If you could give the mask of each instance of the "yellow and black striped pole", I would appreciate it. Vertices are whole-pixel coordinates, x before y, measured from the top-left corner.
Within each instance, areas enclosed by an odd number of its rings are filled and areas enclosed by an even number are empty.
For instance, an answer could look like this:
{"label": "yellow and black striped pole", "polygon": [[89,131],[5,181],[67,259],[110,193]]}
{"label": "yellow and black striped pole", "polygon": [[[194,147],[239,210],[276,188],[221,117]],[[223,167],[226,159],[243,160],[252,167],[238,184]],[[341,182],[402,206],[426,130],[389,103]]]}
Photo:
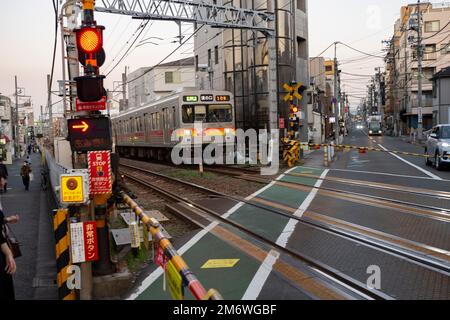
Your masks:
{"label": "yellow and black striped pole", "polygon": [[74,290],[70,290],[67,285],[67,280],[69,276],[67,270],[71,264],[70,251],[70,239],[68,219],[68,209],[59,209],[54,211],[53,221],[56,249],[57,275],[58,295],[60,300],[76,300],[76,294]]}

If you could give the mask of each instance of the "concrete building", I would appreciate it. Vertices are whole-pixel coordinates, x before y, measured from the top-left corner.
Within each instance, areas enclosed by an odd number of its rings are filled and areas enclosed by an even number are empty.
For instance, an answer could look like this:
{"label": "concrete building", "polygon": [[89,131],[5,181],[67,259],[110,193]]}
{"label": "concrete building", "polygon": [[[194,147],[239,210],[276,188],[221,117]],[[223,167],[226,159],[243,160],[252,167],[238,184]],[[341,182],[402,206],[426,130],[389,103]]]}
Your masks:
{"label": "concrete building", "polygon": [[11,99],[5,96],[0,95],[0,158],[4,160],[6,164],[12,164],[12,157],[14,150],[13,134],[12,117],[12,106]]}
{"label": "concrete building", "polygon": [[[269,128],[270,118],[268,71],[269,67],[269,50],[267,37],[260,33],[246,30],[232,29],[219,29],[205,26],[194,36],[194,48],[196,71],[196,84],[198,88],[225,90],[232,92],[235,99],[235,105],[236,127],[241,128]],[[286,94],[283,84],[295,81],[309,84],[308,65],[308,35],[307,0],[292,1],[282,0],[276,2],[276,7],[272,8],[272,1],[256,0],[252,2],[223,0],[209,0],[209,2],[265,11],[275,12],[276,39],[277,87],[278,100],[277,112],[279,119],[285,119],[284,123],[288,124],[289,112],[289,105],[283,101],[282,97]],[[307,123],[303,118],[301,122],[303,136],[307,129]],[[306,115],[306,98],[302,102],[302,112]]]}
{"label": "concrete building", "polygon": [[[388,47],[388,53],[386,57],[387,102],[386,111],[386,117],[392,117],[392,121],[399,133],[408,134],[416,129],[418,124],[418,71],[417,48],[417,32],[409,27],[414,21],[414,16],[418,11],[418,7],[415,3],[401,8],[401,15],[394,28],[394,34]],[[436,123],[438,115],[433,113],[433,84],[432,79],[434,74],[439,72],[450,65],[450,40],[448,36],[450,29],[450,3],[439,4],[423,3],[420,7],[422,14],[422,32],[424,49],[423,62],[423,71],[422,76],[423,82],[422,107],[424,131],[430,128]]]}
{"label": "concrete building", "polygon": [[128,84],[128,108],[134,108],[151,101],[159,97],[164,96],[180,88],[187,87],[195,87],[195,79],[194,58],[192,57],[161,64],[155,67],[146,67],[140,68],[129,74],[127,78]]}
{"label": "concrete building", "polygon": [[433,80],[434,91],[433,102],[433,125],[442,124],[450,124],[450,67],[447,67],[434,75]]}

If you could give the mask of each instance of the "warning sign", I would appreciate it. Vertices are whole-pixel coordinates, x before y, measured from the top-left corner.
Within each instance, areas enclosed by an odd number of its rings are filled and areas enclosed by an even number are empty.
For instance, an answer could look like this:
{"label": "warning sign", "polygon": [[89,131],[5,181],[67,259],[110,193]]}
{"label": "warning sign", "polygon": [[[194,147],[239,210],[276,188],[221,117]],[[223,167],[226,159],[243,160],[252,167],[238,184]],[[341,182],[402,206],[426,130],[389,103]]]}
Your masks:
{"label": "warning sign", "polygon": [[172,262],[170,260],[167,264],[166,273],[168,281],[168,285],[171,295],[174,300],[183,300],[184,298],[184,289],[182,283],[182,278],[180,274],[176,269]]}
{"label": "warning sign", "polygon": [[112,193],[112,177],[111,170],[110,151],[93,151],[88,153],[89,180],[90,184],[90,193],[95,195],[96,194],[108,194]]}
{"label": "warning sign", "polygon": [[90,221],[92,222],[72,223],[70,225],[71,251],[72,263],[78,263],[94,261],[98,260],[98,253],[97,232],[96,221]]}
{"label": "warning sign", "polygon": [[61,201],[64,203],[68,203],[72,204],[77,203],[84,203],[86,199],[85,200],[83,177],[82,175],[60,175],[60,181]]}
{"label": "warning sign", "polygon": [[238,263],[240,259],[210,259],[212,260],[208,260],[201,268],[203,269],[222,268],[231,268],[235,266]]}

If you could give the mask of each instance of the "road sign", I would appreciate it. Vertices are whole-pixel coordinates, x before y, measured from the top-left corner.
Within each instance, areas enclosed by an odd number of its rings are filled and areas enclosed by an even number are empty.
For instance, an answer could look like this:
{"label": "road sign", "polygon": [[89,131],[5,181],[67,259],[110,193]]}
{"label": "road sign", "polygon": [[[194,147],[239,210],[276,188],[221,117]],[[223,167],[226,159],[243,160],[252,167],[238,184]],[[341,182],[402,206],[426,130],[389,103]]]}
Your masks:
{"label": "road sign", "polygon": [[69,174],[65,175],[60,175],[60,194],[61,202],[67,204],[82,204],[87,201],[86,192],[85,188],[84,188],[86,176],[78,174]]}
{"label": "road sign", "polygon": [[76,102],[76,110],[77,112],[82,111],[95,111],[106,110],[106,97],[103,96],[101,100],[92,102],[84,102],[80,101],[77,97]]}
{"label": "road sign", "polygon": [[79,263],[95,261],[99,259],[98,252],[97,229],[95,221],[88,221],[90,222],[71,223],[70,226],[71,250],[72,263]]}
{"label": "road sign", "polygon": [[89,182],[90,186],[90,193],[95,195],[102,194],[112,194],[112,183],[111,162],[110,151],[89,151],[88,154]]}
{"label": "road sign", "polygon": [[69,119],[68,122],[69,141],[70,141],[72,150],[76,152],[83,152],[103,150],[112,150],[111,127],[110,119],[106,117],[101,117],[99,118],[91,118]]}
{"label": "road sign", "polygon": [[166,273],[168,281],[169,290],[173,299],[176,300],[183,300],[184,298],[184,289],[182,283],[182,278],[180,274],[175,267],[171,261],[170,260],[167,264]]}

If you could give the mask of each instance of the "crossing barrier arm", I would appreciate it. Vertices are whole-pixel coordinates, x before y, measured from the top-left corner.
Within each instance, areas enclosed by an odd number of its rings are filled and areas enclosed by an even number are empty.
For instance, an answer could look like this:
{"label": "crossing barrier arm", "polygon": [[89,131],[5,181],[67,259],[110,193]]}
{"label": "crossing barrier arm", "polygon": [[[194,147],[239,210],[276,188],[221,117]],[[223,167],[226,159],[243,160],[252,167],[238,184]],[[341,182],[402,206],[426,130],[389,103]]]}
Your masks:
{"label": "crossing barrier arm", "polygon": [[187,286],[197,300],[223,300],[223,298],[217,290],[211,289],[207,292],[195,275],[191,272],[188,266],[170,242],[161,231],[160,224],[157,220],[145,214],[142,208],[129,196],[122,191],[120,194],[125,203],[130,207],[143,223],[148,230],[152,235],[153,239],[160,245],[166,255],[173,264],[184,280],[187,284]]}

